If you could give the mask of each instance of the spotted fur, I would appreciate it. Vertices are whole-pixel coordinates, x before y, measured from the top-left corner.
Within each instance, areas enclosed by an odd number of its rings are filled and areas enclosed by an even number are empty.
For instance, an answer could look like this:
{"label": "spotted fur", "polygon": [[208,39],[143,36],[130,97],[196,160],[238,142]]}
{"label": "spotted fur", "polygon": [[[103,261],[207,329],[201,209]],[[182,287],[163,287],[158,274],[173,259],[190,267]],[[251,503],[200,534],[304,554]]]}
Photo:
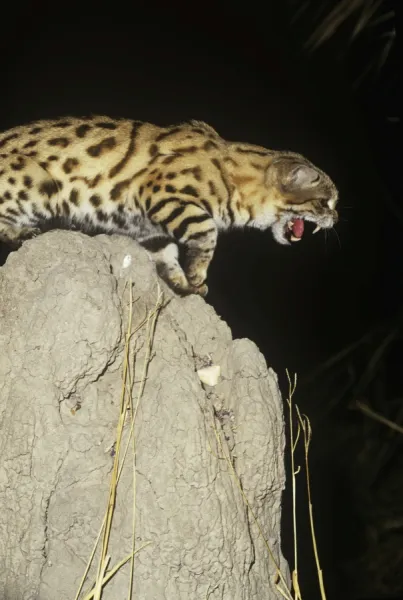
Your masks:
{"label": "spotted fur", "polygon": [[[178,292],[206,294],[207,271],[215,249],[218,232],[233,227],[271,228],[275,239],[282,244],[289,244],[290,220],[296,219],[314,222],[322,228],[332,227],[337,221],[337,189],[328,176],[302,156],[291,152],[274,151],[250,144],[226,142],[207,124],[196,121],[164,128],[137,121],[95,116],[87,118],[67,118],[37,122],[12,129],[0,135],[0,240],[17,244],[45,229],[66,227],[94,233],[99,232],[115,233],[133,237],[153,255],[160,275]],[[179,262],[179,246],[185,249],[183,264]]]}

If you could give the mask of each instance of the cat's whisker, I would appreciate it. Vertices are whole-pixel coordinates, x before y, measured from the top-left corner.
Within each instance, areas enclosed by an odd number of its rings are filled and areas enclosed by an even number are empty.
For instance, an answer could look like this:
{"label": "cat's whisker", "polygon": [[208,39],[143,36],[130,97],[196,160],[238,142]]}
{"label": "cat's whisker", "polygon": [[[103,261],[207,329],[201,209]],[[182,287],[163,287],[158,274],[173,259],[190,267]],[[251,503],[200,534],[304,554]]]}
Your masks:
{"label": "cat's whisker", "polygon": [[331,229],[335,234],[339,244],[340,250],[341,248],[341,243],[340,238],[335,228],[333,226]]}

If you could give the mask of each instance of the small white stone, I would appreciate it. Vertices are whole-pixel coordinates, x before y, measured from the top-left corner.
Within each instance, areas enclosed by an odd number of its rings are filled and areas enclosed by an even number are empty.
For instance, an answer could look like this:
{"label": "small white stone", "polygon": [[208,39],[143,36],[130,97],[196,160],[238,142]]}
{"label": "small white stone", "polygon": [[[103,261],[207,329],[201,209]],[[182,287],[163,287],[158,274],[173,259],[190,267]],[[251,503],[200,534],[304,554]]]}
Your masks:
{"label": "small white stone", "polygon": [[132,256],[129,254],[124,257],[122,265],[122,268],[125,269],[129,267],[132,261]]}
{"label": "small white stone", "polygon": [[213,386],[217,385],[221,372],[220,366],[216,365],[212,365],[198,370],[197,373],[201,381],[206,385]]}

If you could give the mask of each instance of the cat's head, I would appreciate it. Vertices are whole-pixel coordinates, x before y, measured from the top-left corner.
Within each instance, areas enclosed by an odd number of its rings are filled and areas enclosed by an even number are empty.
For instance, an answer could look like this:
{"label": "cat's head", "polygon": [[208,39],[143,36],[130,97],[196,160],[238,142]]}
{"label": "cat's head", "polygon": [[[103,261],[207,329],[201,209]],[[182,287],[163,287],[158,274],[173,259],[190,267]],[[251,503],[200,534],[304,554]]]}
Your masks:
{"label": "cat's head", "polygon": [[306,220],[316,225],[314,232],[334,227],[338,220],[338,214],[336,210],[338,199],[338,190],[328,175],[311,163],[301,155],[288,152],[276,154],[265,171],[265,184],[273,213],[274,221],[269,225],[277,242],[284,244],[300,240],[304,233]]}

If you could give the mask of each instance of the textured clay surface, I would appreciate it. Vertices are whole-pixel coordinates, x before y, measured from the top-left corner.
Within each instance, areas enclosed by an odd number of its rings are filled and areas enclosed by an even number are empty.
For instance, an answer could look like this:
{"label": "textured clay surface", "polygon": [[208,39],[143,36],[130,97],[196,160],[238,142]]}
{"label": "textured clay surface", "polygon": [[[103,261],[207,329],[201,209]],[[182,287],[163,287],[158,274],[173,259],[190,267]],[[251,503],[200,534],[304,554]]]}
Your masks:
{"label": "textured clay surface", "polygon": [[[124,342],[127,321],[130,279],[133,283],[133,328],[156,303],[158,282],[154,266],[145,251],[132,240],[117,236],[88,237],[79,233],[54,231],[26,243],[0,269],[0,599],[5,600],[73,600],[102,523],[107,504],[120,404]],[[136,554],[134,565],[134,597],[145,600],[269,600],[281,597],[273,585],[274,569],[263,542],[217,444],[212,424],[221,432],[223,443],[266,537],[285,575],[288,569],[280,548],[281,496],[285,479],[283,463],[284,435],[282,404],[275,374],[267,368],[263,356],[249,339],[232,340],[230,329],[201,297],[178,298],[161,283],[166,302],[159,315],[145,389],[136,419],[137,465],[135,547],[152,542]],[[133,520],[133,466],[130,450],[119,482],[109,550],[111,568],[131,552]],[[103,600],[127,598],[130,566],[128,562],[104,588]],[[145,355],[145,327],[135,333],[134,391],[135,396]],[[196,371],[210,362],[221,367],[221,376],[215,388],[202,385]],[[97,561],[83,590],[91,590]],[[125,427],[125,440],[130,427],[130,418]]]}

